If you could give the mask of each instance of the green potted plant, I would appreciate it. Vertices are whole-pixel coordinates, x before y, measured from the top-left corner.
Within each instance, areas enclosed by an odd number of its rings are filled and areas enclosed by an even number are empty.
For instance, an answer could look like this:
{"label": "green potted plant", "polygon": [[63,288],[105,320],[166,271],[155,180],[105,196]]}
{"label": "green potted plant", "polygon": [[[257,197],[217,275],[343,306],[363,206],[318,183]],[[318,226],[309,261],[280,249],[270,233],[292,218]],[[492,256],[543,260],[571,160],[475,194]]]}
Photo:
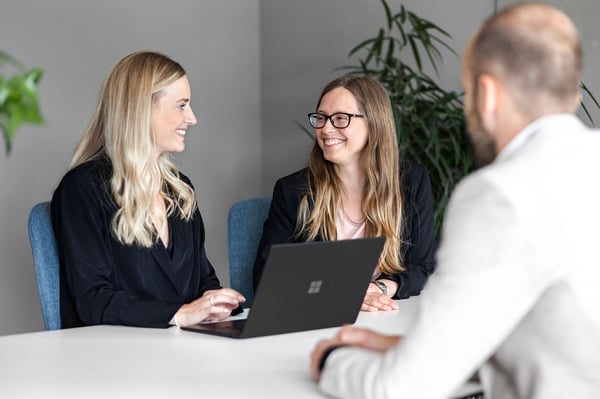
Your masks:
{"label": "green potted plant", "polygon": [[[0,126],[5,142],[5,151],[8,156],[11,153],[13,141],[16,133],[23,123],[28,123],[39,124],[44,122],[39,106],[38,85],[42,75],[42,69],[38,68],[27,70],[23,64],[5,52],[0,50]],[[9,76],[5,75],[5,71],[6,67],[12,67],[13,73]]]}
{"label": "green potted plant", "polygon": [[[437,25],[409,11],[401,4],[398,12],[393,13],[385,0],[381,0],[385,13],[385,26],[379,29],[377,35],[360,43],[350,51],[349,56],[360,56],[358,64],[340,67],[349,74],[373,76],[378,79],[387,89],[394,109],[398,139],[401,156],[425,165],[430,173],[434,199],[436,206],[434,212],[436,233],[440,229],[444,213],[451,191],[460,179],[476,167],[468,137],[465,133],[465,120],[463,112],[462,94],[454,91],[443,90],[425,71],[425,62],[437,73],[442,58],[440,49],[444,48],[455,54],[447,41],[451,36]],[[413,63],[404,62],[409,55]]]}
{"label": "green potted plant", "polygon": [[[425,70],[429,65],[436,74],[442,59],[441,49],[447,49],[451,54],[456,54],[448,42],[451,38],[447,32],[432,22],[416,15],[400,5],[398,12],[393,13],[385,0],[381,0],[385,13],[385,24],[374,37],[362,41],[350,51],[348,57],[359,57],[356,64],[338,67],[349,74],[370,76],[378,79],[388,91],[394,110],[399,147],[402,156],[426,166],[430,174],[435,205],[435,231],[439,233],[447,204],[453,189],[460,179],[476,168],[466,128],[463,106],[462,93],[442,89]],[[600,108],[600,104],[582,81],[581,86],[583,94],[588,96],[596,107]],[[582,110],[593,125],[594,121],[586,105],[582,102]],[[295,123],[313,140],[312,132],[301,124]],[[494,1],[494,11],[498,3]]]}
{"label": "green potted plant", "polygon": [[[434,23],[418,16],[401,5],[398,12],[393,13],[386,0],[381,0],[385,13],[385,24],[374,37],[365,40],[354,47],[347,57],[359,56],[357,64],[337,68],[350,74],[371,76],[378,79],[387,89],[394,109],[399,148],[402,156],[426,166],[430,173],[435,207],[435,231],[439,234],[444,214],[451,192],[460,179],[477,167],[466,130],[462,93],[442,89],[425,70],[426,62],[436,74],[442,59],[441,48],[456,54],[447,41],[452,38],[447,32]],[[598,101],[582,81],[582,91],[600,108]],[[582,101],[582,109],[592,124],[594,123],[588,109]],[[413,62],[407,63],[406,58]]]}

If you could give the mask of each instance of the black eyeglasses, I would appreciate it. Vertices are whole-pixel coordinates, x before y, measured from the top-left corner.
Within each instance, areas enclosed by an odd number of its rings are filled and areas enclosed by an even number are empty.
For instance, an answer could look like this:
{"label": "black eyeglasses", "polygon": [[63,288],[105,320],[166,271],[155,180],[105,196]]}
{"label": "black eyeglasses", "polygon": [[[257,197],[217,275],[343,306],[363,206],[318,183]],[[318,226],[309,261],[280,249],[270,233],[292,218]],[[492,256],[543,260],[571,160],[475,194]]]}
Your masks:
{"label": "black eyeglasses", "polygon": [[365,116],[361,114],[356,114],[339,112],[331,115],[327,115],[322,113],[312,113],[308,114],[309,121],[310,125],[314,128],[323,128],[326,124],[328,119],[334,127],[340,129],[346,128],[349,126],[352,117],[360,118],[364,118]]}

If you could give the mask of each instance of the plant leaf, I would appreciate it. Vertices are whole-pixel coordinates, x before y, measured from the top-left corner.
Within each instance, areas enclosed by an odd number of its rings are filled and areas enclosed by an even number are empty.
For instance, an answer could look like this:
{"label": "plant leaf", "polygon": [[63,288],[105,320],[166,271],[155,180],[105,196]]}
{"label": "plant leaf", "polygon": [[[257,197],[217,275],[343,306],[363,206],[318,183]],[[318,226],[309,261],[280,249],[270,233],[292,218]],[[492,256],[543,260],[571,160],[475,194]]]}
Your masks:
{"label": "plant leaf", "polygon": [[[595,97],[588,88],[582,80],[580,84],[581,89],[584,90],[591,99],[598,109],[600,109],[600,105]],[[583,100],[580,103],[582,108],[584,111],[588,119],[590,120],[591,124],[595,126],[595,123]]]}
{"label": "plant leaf", "polygon": [[309,129],[304,125],[298,122],[299,121],[294,121],[297,126],[309,137],[313,140],[315,140],[315,137],[314,132]]}
{"label": "plant leaf", "polygon": [[0,67],[2,67],[5,63],[8,64],[12,65],[15,67],[20,71],[24,71],[25,69],[24,65],[19,61],[15,58],[9,54],[1,50],[0,51]]}
{"label": "plant leaf", "polygon": [[419,71],[423,70],[422,65],[420,53],[412,35],[408,35],[408,42],[411,48],[414,59],[418,69]]}
{"label": "plant leaf", "polygon": [[393,18],[391,14],[390,8],[385,0],[381,0],[383,6],[385,11],[388,28],[388,30],[391,30],[392,26]]}
{"label": "plant leaf", "polygon": [[[23,123],[30,123],[39,124],[44,122],[40,109],[37,86],[42,76],[42,70],[36,67],[26,72],[23,67],[20,72],[7,79],[0,76],[0,128],[4,137],[6,154],[10,154],[15,135]],[[19,67],[23,66],[4,52],[0,52],[1,59]]]}

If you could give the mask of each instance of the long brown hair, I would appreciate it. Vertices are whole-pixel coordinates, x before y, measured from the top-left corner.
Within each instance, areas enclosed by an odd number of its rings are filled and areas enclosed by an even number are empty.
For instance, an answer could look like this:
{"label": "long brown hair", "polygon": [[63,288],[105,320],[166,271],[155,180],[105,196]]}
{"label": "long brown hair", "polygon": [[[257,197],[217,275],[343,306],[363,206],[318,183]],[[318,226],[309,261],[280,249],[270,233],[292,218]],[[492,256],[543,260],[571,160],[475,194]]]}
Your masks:
{"label": "long brown hair", "polygon": [[[366,116],[368,127],[368,140],[361,156],[361,160],[366,182],[362,201],[362,205],[366,218],[365,237],[383,236],[387,239],[377,267],[383,273],[393,273],[404,270],[400,248],[402,241],[402,198],[400,189],[399,160],[398,146],[391,103],[385,88],[377,81],[368,77],[349,76],[333,80],[324,88],[317,104],[317,111],[324,95],[333,89],[342,87],[351,92],[357,101],[360,112]],[[308,173],[307,192],[301,199],[297,223],[297,235],[311,241],[319,237],[325,240],[335,240],[337,236],[336,227],[336,211],[341,199],[341,182],[335,171],[332,163],[326,160],[316,140],[308,164]]]}

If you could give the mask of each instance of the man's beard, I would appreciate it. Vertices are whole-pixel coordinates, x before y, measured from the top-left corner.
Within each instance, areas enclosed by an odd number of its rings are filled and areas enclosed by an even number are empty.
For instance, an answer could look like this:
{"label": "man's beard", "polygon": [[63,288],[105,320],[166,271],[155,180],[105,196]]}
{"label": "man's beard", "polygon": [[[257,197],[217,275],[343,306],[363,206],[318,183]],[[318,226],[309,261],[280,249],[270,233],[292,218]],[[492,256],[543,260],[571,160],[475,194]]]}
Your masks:
{"label": "man's beard", "polygon": [[497,155],[497,151],[495,143],[491,135],[486,130],[483,125],[478,108],[475,101],[472,101],[473,106],[471,110],[466,110],[467,127],[470,139],[473,146],[474,154],[478,163],[481,167],[485,166],[493,162]]}

